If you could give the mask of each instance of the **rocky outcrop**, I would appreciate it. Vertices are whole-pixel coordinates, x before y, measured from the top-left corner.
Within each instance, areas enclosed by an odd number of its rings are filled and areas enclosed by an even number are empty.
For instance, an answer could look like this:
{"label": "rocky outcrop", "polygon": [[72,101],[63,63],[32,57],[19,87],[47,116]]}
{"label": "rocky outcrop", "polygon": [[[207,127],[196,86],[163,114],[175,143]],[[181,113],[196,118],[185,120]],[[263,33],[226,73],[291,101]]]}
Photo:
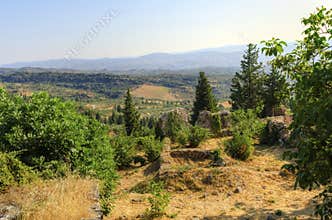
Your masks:
{"label": "rocky outcrop", "polygon": [[269,120],[264,130],[263,135],[261,139],[261,143],[269,145],[279,144],[281,145],[285,145],[287,142],[290,136],[290,132],[288,129],[286,124],[282,122],[278,121]]}
{"label": "rocky outcrop", "polygon": [[0,204],[0,220],[21,220],[22,218],[22,214],[20,209],[17,205],[11,204]]}
{"label": "rocky outcrop", "polygon": [[168,122],[170,121],[170,117],[174,117],[178,120],[183,121],[181,122],[189,124],[189,114],[187,110],[183,108],[177,108],[173,110],[168,112],[163,113],[159,119],[159,125],[162,130],[164,130],[167,126]]}
{"label": "rocky outcrop", "polygon": [[204,110],[206,111],[201,111],[195,124],[201,127],[209,129],[211,131],[216,134],[226,134],[228,133],[223,131],[229,128],[230,124],[230,112],[228,111],[223,111],[214,113]]}

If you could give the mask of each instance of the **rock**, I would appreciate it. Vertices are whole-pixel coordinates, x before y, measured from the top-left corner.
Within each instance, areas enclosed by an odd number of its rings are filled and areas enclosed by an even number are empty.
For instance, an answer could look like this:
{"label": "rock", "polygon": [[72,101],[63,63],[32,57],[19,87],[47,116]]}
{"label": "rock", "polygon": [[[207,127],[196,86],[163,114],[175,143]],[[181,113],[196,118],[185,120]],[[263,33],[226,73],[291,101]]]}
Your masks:
{"label": "rock", "polygon": [[229,128],[230,126],[230,120],[231,122],[230,115],[231,115],[230,111],[227,111],[225,110],[220,112],[220,116],[222,124],[222,128]]}
{"label": "rock", "polygon": [[[196,126],[197,125],[204,128],[210,129],[211,131],[221,133],[221,129],[229,128],[230,124],[230,112],[228,111],[223,111],[215,113],[208,111],[205,110],[200,112],[198,118],[196,122]],[[214,127],[216,126],[215,120],[219,117],[220,121],[220,127],[218,128]]]}
{"label": "rock", "polygon": [[209,193],[204,193],[203,195],[198,198],[201,199],[207,198],[208,194]]}
{"label": "rock", "polygon": [[204,128],[211,129],[212,127],[212,113],[209,111],[208,111],[205,110],[200,112],[198,118],[196,122],[196,126],[197,125]]}
{"label": "rock", "polygon": [[138,219],[144,219],[146,217],[142,214],[140,214],[135,217]]}
{"label": "rock", "polygon": [[284,213],[280,210],[276,210],[274,214],[278,216],[282,216],[283,214]]}
{"label": "rock", "polygon": [[163,113],[159,119],[159,120],[161,124],[161,129],[164,129],[167,125],[168,120],[171,114],[175,114],[176,116],[177,117],[185,123],[189,123],[189,115],[187,110],[183,108],[177,108],[168,112]]}
{"label": "rock", "polygon": [[294,174],[288,170],[286,169],[281,169],[279,173],[279,175],[285,178],[287,178],[293,176],[294,176]]}
{"label": "rock", "polygon": [[226,165],[225,161],[221,158],[217,159],[216,161],[212,161],[209,165],[209,166],[214,167],[222,167],[226,166]]}
{"label": "rock", "polygon": [[237,187],[234,191],[234,193],[241,193],[242,192],[242,188],[241,187]]}
{"label": "rock", "polygon": [[276,144],[285,145],[289,139],[290,135],[290,131],[288,130],[287,126],[284,122],[268,120],[267,124],[264,131],[263,137],[261,140],[261,141],[263,144],[272,145]]}
{"label": "rock", "polygon": [[213,177],[210,173],[209,175],[205,177],[205,178],[201,181],[205,184],[211,185],[213,182]]}
{"label": "rock", "polygon": [[276,218],[272,215],[268,215],[266,220],[276,220]]}
{"label": "rock", "polygon": [[22,214],[20,208],[18,206],[11,204],[0,204],[0,220],[21,220],[22,218]]}
{"label": "rock", "polygon": [[143,201],[143,199],[139,198],[134,198],[130,201],[133,203],[142,203]]}
{"label": "rock", "polygon": [[219,195],[217,191],[213,191],[211,194],[211,195],[218,196]]}

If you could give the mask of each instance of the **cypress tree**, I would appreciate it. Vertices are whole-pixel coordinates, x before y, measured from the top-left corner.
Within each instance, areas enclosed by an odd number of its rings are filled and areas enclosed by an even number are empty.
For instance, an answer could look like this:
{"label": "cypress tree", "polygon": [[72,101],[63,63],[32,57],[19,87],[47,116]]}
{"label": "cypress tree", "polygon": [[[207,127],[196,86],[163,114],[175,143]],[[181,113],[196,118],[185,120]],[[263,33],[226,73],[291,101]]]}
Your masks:
{"label": "cypress tree", "polygon": [[262,72],[263,74],[262,64],[258,62],[258,58],[259,50],[257,49],[257,45],[249,44],[241,62],[241,73],[236,73],[232,81],[231,90],[232,110],[243,109],[256,109],[262,105]]}
{"label": "cypress tree", "polygon": [[204,72],[200,72],[199,75],[198,85],[196,87],[196,92],[194,104],[193,108],[193,112],[191,120],[191,123],[194,124],[196,122],[200,112],[204,110],[215,112],[217,109],[217,103],[215,98],[212,92],[212,89]]}
{"label": "cypress tree", "polygon": [[126,132],[128,136],[132,135],[139,127],[139,114],[137,110],[135,108],[132,97],[130,93],[130,91],[128,88],[125,98],[125,106],[123,110],[124,116],[125,125],[126,129]]}
{"label": "cypress tree", "polygon": [[286,103],[289,97],[289,86],[284,75],[280,74],[276,69],[272,67],[271,73],[267,75],[266,76],[264,82],[264,96],[263,94],[264,103],[263,116],[275,116],[275,111],[279,108],[281,104]]}

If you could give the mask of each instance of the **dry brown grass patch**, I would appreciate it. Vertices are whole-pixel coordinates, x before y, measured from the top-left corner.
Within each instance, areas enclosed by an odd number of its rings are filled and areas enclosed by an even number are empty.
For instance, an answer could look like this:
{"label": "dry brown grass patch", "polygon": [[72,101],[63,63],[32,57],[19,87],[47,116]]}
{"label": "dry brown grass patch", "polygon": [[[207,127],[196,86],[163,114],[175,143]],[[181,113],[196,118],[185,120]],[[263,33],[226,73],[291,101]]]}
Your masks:
{"label": "dry brown grass patch", "polygon": [[142,97],[148,99],[155,99],[172,101],[176,101],[178,100],[174,94],[172,93],[171,92],[169,88],[161,86],[157,86],[153,85],[144,84],[132,91],[133,96],[138,97]]}
{"label": "dry brown grass patch", "polygon": [[12,203],[17,204],[23,209],[23,218],[27,220],[34,220],[38,219],[43,220],[51,220],[55,219],[59,220],[88,218],[91,217],[90,208],[95,202],[93,196],[93,190],[96,186],[97,182],[94,180],[86,178],[82,178],[75,176],[70,176],[64,179],[59,179],[43,181],[41,180],[34,182],[31,184],[19,187],[12,187],[5,193],[0,195],[0,203]]}

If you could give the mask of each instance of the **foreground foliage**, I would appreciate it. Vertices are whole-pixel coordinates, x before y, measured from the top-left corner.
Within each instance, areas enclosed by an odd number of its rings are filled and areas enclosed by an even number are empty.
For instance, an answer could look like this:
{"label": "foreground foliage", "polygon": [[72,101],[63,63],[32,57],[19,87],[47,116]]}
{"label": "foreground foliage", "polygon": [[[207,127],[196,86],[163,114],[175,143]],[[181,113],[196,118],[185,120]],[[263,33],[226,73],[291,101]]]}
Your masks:
{"label": "foreground foliage", "polygon": [[[64,102],[59,99],[50,97],[45,93],[35,93],[31,97],[11,96],[4,90],[0,88],[0,148],[1,152],[5,153],[5,161],[10,159],[12,163],[17,164],[17,172],[22,171],[21,175],[23,176],[27,169],[32,169],[40,176],[46,178],[51,178],[65,175],[69,171],[78,172],[82,175],[88,175],[96,177],[102,180],[101,193],[101,197],[107,204],[110,197],[116,177],[115,170],[115,165],[113,157],[113,150],[110,145],[106,127],[94,119],[91,119],[78,113],[74,105],[68,102]],[[13,152],[17,152],[16,159],[7,156]]]}
{"label": "foreground foliage", "polygon": [[[298,151],[287,154],[292,158],[296,158],[295,163],[287,166],[289,168],[296,171],[297,176],[295,186],[311,189],[320,185],[327,186],[332,184],[332,96],[332,53],[331,49],[332,31],[332,9],[328,10],[323,7],[301,21],[305,25],[304,38],[298,41],[294,50],[286,54],[282,54],[283,50],[282,43],[279,39],[274,39],[264,42],[266,46],[262,49],[267,55],[274,56],[272,63],[273,66],[291,78],[294,82],[293,89],[294,95],[291,101],[291,106],[294,116],[292,136],[294,145]],[[331,218],[331,197],[325,197],[321,194],[326,199],[330,200],[330,202],[324,201],[323,206],[320,207],[318,212],[322,218]]]}

